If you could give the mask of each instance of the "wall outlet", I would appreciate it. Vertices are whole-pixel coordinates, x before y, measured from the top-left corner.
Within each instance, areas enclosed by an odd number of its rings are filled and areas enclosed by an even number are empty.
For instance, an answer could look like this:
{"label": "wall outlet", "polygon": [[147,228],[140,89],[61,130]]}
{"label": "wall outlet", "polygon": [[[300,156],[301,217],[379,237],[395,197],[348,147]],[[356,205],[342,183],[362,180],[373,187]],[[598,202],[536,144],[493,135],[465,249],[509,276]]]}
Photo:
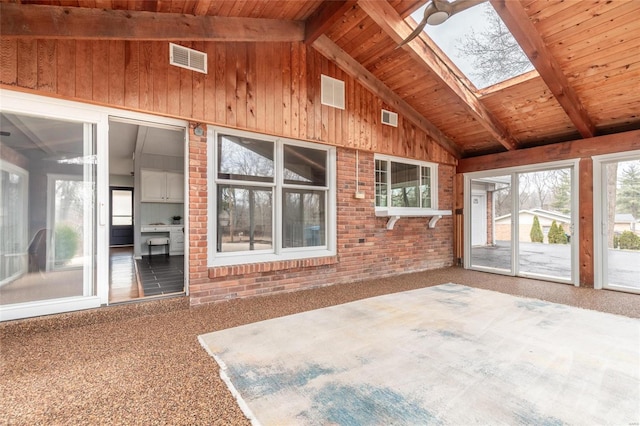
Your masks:
{"label": "wall outlet", "polygon": [[356,191],[354,195],[354,198],[359,199],[363,199],[365,198],[365,194],[364,191]]}

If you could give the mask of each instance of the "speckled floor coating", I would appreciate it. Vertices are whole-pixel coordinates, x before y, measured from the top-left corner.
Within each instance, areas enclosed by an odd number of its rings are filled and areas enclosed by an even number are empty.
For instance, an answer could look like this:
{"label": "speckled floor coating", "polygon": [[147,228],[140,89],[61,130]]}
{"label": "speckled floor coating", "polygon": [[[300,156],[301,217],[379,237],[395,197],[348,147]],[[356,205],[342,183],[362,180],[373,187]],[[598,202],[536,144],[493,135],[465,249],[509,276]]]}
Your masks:
{"label": "speckled floor coating", "polygon": [[218,366],[199,344],[197,335],[239,325],[383,294],[451,282],[639,318],[640,314],[640,295],[576,288],[567,285],[467,271],[458,267],[271,296],[224,302],[189,309],[186,298],[168,299],[0,324],[0,424],[145,424],[222,424],[226,425],[249,424],[218,374]]}

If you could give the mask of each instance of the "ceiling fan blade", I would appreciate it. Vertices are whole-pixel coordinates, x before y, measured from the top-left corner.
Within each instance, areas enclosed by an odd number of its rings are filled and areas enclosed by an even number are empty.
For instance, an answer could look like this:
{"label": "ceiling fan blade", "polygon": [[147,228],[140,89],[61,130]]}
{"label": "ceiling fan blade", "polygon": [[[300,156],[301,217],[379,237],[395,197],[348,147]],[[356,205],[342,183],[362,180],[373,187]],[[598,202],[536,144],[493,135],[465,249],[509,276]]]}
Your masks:
{"label": "ceiling fan blade", "polygon": [[437,9],[433,3],[434,2],[430,2],[425,9],[424,12],[423,18],[410,35],[405,38],[396,48],[397,49],[408,43],[421,33],[426,25],[428,17],[434,12],[432,11],[437,11]]}
{"label": "ceiling fan blade", "polygon": [[426,18],[424,21],[420,23],[408,37],[399,44],[396,48],[397,49],[408,43],[412,40],[422,32],[426,24]]}
{"label": "ceiling fan blade", "polygon": [[450,4],[451,10],[451,15],[453,15],[460,12],[477,5],[485,2],[488,0],[458,0]]}
{"label": "ceiling fan blade", "polygon": [[420,34],[424,29],[428,22],[429,17],[437,12],[441,14],[442,12],[446,13],[445,17],[440,17],[439,22],[433,23],[432,26],[441,23],[449,17],[457,13],[479,4],[488,1],[486,0],[460,0],[450,3],[445,0],[430,0],[426,7],[425,7],[423,19],[421,21],[408,37],[403,40],[395,49],[399,48],[408,43]]}
{"label": "ceiling fan blade", "polygon": [[448,11],[453,3],[448,2],[450,1],[444,0],[431,0],[437,10],[443,11]]}

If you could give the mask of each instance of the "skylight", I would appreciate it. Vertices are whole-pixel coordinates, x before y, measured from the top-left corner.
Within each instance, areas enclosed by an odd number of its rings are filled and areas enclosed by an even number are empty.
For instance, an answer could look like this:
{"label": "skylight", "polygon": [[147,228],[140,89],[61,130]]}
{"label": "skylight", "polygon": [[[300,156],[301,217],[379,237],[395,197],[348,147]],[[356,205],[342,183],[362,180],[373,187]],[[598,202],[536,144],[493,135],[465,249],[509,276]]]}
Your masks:
{"label": "skylight", "polygon": [[[452,16],[440,25],[426,25],[424,31],[479,90],[523,74],[535,69],[489,2],[485,2],[456,14]],[[426,4],[410,16],[417,22],[421,22]]]}

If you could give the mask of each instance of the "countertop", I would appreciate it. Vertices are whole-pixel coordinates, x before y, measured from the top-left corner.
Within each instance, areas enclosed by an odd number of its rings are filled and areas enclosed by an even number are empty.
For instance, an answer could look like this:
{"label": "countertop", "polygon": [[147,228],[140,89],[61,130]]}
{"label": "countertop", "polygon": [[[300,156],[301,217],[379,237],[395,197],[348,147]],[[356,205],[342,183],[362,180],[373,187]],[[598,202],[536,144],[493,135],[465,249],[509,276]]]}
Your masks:
{"label": "countertop", "polygon": [[169,225],[169,224],[156,225],[147,225],[141,225],[141,233],[150,232],[169,232],[174,231],[178,229],[182,230],[184,224]]}

